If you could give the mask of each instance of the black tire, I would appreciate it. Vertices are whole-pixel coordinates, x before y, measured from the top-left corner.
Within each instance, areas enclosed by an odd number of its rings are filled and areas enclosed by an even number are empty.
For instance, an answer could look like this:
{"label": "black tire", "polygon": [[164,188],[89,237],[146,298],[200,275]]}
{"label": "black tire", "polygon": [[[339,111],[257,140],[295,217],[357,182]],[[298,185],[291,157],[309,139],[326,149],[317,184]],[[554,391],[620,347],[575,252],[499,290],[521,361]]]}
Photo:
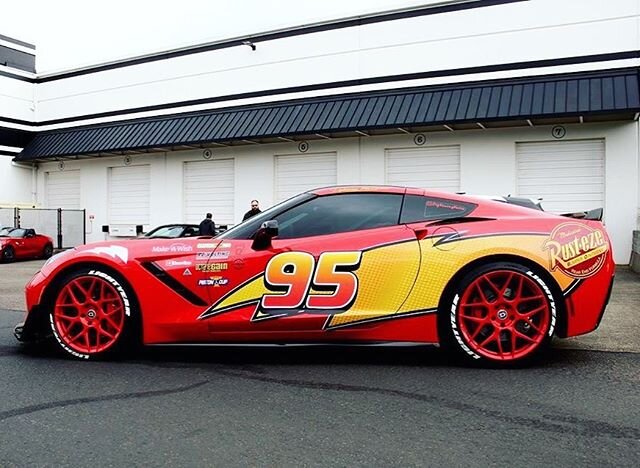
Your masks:
{"label": "black tire", "polygon": [[495,367],[521,366],[532,363],[543,354],[549,345],[557,324],[557,305],[551,288],[539,273],[524,265],[510,262],[494,262],[477,267],[466,274],[449,292],[442,303],[439,312],[439,329],[442,347],[467,364],[473,363]]}
{"label": "black tire", "polygon": [[2,261],[7,263],[12,262],[15,258],[15,251],[13,247],[12,246],[8,246],[3,250],[2,255]]}
{"label": "black tire", "polygon": [[[56,348],[68,357],[83,360],[93,360],[119,358],[136,349],[139,338],[139,324],[137,303],[130,286],[118,275],[98,267],[79,269],[69,273],[57,280],[47,295],[47,301],[49,313],[47,322],[53,336],[53,342]],[[99,296],[101,303],[95,300]],[[101,286],[88,286],[92,284]]]}
{"label": "black tire", "polygon": [[43,250],[42,257],[44,259],[48,259],[52,256],[53,252],[53,247],[51,244],[47,244],[44,248]]}

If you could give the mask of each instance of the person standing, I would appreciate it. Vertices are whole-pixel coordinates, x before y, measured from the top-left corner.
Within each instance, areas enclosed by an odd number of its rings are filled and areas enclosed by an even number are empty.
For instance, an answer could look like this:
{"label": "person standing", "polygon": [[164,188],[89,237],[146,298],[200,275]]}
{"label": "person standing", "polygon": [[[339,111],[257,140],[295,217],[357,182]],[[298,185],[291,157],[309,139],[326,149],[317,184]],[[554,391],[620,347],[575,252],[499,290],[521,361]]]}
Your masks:
{"label": "person standing", "polygon": [[199,228],[199,236],[215,236],[215,224],[212,218],[212,213],[207,213],[205,219],[200,223]]}
{"label": "person standing", "polygon": [[251,203],[251,209],[245,213],[242,221],[245,221],[258,214],[262,212],[259,208],[259,204],[258,200],[252,200]]}

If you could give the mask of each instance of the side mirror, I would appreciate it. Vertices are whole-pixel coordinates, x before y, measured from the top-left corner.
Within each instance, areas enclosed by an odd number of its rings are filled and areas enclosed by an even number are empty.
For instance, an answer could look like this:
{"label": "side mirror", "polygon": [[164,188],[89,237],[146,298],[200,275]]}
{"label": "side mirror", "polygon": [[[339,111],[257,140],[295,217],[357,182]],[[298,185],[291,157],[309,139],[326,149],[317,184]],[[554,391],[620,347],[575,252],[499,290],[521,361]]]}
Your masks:
{"label": "side mirror", "polygon": [[263,250],[267,249],[271,247],[271,242],[272,238],[278,235],[279,228],[278,227],[278,220],[270,220],[263,223],[260,229],[255,234],[252,246],[252,250]]}

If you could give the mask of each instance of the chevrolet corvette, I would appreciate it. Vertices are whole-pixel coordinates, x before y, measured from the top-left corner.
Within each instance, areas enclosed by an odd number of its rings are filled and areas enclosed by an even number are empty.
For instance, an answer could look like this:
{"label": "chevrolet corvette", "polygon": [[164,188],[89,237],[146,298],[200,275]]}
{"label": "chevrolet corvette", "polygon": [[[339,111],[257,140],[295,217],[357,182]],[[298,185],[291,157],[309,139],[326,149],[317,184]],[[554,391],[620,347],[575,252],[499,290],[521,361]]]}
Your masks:
{"label": "chevrolet corvette", "polygon": [[598,327],[608,301],[614,278],[611,244],[600,220],[572,219],[500,201],[401,187],[328,187],[302,193],[234,227],[217,237],[120,241],[90,244],[53,256],[26,285],[27,316],[14,332],[19,341],[50,340],[64,353],[79,359],[99,358],[132,349],[133,345],[226,343],[230,344],[309,343],[374,344],[391,342],[437,344],[467,361],[499,366],[521,364],[540,356],[554,336],[567,337],[589,333]]}
{"label": "chevrolet corvette", "polygon": [[9,228],[3,228],[0,232],[0,261],[9,262],[17,259],[40,258],[50,258],[53,252],[53,238],[42,234],[36,234],[35,229]]}

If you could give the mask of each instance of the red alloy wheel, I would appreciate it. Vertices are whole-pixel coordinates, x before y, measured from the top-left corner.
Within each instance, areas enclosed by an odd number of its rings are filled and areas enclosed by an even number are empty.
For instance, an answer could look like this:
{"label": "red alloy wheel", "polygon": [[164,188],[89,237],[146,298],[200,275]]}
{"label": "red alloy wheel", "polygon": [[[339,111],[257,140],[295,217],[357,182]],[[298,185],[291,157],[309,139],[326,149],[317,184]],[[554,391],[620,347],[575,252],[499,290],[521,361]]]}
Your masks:
{"label": "red alloy wheel", "polygon": [[58,294],[54,309],[53,318],[55,329],[61,341],[74,351],[85,354],[95,354],[105,351],[116,343],[123,331],[125,319],[125,308],[122,298],[113,285],[105,279],[94,276],[80,276],[67,283]]}
{"label": "red alloy wheel", "polygon": [[549,302],[544,290],[535,280],[522,272],[507,270],[495,270],[480,275],[469,284],[461,298],[458,309],[458,319],[460,331],[471,350],[479,355],[492,360],[511,361],[523,358],[533,353],[544,340],[549,329],[551,313]]}

